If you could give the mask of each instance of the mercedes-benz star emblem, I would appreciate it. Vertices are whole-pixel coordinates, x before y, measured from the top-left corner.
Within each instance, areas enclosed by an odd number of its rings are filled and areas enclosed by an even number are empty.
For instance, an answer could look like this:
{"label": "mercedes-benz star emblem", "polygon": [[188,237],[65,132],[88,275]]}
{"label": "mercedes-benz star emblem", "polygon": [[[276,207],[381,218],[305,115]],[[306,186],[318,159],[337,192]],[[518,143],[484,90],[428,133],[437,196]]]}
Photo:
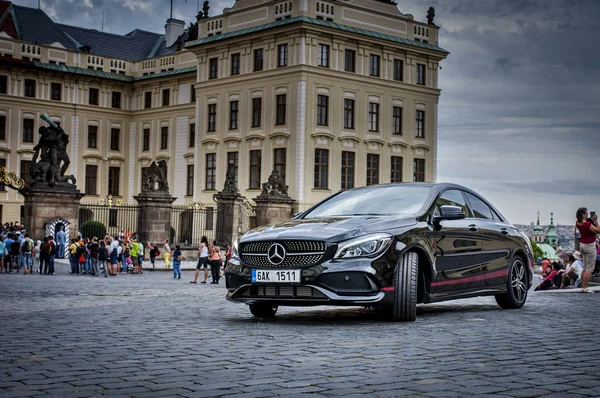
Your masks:
{"label": "mercedes-benz star emblem", "polygon": [[278,265],[282,263],[284,260],[286,256],[285,248],[280,244],[278,243],[274,243],[269,247],[268,252],[268,259],[270,263],[274,265]]}

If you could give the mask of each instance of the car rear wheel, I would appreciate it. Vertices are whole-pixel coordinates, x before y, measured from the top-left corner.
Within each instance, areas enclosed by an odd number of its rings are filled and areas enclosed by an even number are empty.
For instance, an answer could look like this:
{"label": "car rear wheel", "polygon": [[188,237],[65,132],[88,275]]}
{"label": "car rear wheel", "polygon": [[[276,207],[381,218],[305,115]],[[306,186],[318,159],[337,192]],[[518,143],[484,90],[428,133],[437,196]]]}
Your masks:
{"label": "car rear wheel", "polygon": [[415,321],[416,317],[417,292],[418,282],[418,255],[413,252],[407,252],[402,257],[394,272],[394,293],[392,311],[391,317],[393,321],[403,322],[410,321]]}
{"label": "car rear wheel", "polygon": [[276,306],[266,303],[258,303],[254,304],[249,304],[250,311],[255,317],[262,318],[273,318],[278,310],[278,306]]}
{"label": "car rear wheel", "polygon": [[525,303],[527,296],[528,289],[527,272],[526,267],[521,258],[515,258],[510,266],[507,281],[507,293],[496,295],[495,298],[499,306],[504,309],[517,309],[522,307]]}

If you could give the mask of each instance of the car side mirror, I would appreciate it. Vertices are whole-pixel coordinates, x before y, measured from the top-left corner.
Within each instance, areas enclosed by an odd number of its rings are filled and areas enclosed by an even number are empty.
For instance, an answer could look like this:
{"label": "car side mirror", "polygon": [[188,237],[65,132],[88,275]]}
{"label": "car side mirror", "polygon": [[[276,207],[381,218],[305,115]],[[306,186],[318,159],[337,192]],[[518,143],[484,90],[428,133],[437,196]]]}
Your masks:
{"label": "car side mirror", "polygon": [[456,220],[465,219],[466,217],[461,207],[448,205],[444,205],[440,207],[440,215],[434,216],[434,222],[438,222],[444,220]]}

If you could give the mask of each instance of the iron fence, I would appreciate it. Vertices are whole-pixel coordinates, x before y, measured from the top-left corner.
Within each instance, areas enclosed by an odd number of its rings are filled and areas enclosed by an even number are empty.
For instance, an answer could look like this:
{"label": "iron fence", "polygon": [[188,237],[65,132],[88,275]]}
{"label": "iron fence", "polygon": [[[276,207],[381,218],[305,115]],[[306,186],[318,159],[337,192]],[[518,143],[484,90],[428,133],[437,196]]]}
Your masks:
{"label": "iron fence", "polygon": [[171,218],[170,241],[183,246],[199,246],[202,236],[206,235],[209,241],[216,239],[217,231],[217,212],[216,207],[210,207],[201,205],[197,203],[193,203],[190,205],[174,205],[171,209]]}
{"label": "iron fence", "polygon": [[[84,239],[95,237],[101,238],[104,227],[107,233],[113,236],[118,235],[121,231],[126,232],[135,233],[139,230],[141,212],[139,205],[112,205],[108,206],[104,204],[90,203],[84,203],[80,205],[79,216],[79,221],[80,231]],[[96,221],[103,226],[94,223],[84,225],[87,221]]]}

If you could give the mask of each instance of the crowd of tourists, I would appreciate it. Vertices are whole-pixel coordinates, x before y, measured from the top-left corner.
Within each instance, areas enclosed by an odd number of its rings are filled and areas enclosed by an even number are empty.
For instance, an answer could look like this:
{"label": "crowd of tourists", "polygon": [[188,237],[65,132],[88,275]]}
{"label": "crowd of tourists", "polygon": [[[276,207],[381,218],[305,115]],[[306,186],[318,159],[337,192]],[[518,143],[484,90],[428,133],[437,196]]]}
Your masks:
{"label": "crowd of tourists", "polygon": [[55,274],[54,263],[54,258],[58,251],[58,246],[53,236],[44,237],[43,240],[34,241],[25,228],[17,223],[7,223],[2,226],[2,230],[0,234],[0,272],[10,273],[13,272],[19,273],[22,269],[24,274],[31,274],[36,271],[45,275],[51,275]]}

